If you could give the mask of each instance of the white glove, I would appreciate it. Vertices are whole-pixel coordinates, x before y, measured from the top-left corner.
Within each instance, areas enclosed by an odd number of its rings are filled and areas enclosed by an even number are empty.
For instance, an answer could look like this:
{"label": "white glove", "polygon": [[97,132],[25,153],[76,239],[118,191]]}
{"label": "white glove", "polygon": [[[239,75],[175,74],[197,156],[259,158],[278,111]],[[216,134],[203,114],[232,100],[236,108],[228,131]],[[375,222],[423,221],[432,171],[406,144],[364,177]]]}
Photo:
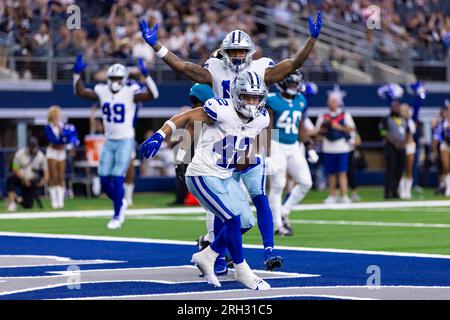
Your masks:
{"label": "white glove", "polygon": [[271,157],[266,157],[264,161],[265,161],[265,169],[266,175],[272,175],[276,173],[278,169],[278,167],[275,162]]}
{"label": "white glove", "polygon": [[314,149],[309,149],[307,152],[308,157],[307,159],[310,163],[314,164],[318,162],[319,158],[318,154],[317,153]]}

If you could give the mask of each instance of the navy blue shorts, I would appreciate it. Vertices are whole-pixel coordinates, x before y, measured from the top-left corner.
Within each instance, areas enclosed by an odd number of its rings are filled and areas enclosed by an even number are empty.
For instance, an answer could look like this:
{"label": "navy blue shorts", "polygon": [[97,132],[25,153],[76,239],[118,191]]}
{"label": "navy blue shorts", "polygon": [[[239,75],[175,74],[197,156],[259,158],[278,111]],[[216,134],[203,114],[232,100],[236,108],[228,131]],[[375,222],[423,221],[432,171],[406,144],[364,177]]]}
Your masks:
{"label": "navy blue shorts", "polygon": [[326,176],[339,173],[342,172],[347,172],[348,169],[349,153],[339,153],[335,154],[329,153],[323,153],[324,167],[325,174]]}

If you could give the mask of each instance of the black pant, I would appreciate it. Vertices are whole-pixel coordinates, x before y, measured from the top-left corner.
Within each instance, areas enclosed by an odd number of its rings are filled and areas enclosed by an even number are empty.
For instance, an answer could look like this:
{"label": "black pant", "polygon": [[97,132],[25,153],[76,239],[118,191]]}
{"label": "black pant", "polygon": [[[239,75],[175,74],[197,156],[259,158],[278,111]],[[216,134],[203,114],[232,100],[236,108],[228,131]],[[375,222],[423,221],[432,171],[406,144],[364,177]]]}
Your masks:
{"label": "black pant", "polygon": [[348,184],[351,189],[353,190],[357,188],[356,179],[356,160],[354,154],[355,154],[354,150],[349,153],[349,161],[347,173]]}
{"label": "black pant", "polygon": [[23,208],[33,208],[34,200],[38,200],[38,204],[42,209],[42,205],[38,195],[39,191],[39,187],[37,186],[37,182],[32,181],[30,186],[24,185],[20,179],[16,175],[12,174],[7,177],[7,189],[8,193],[11,192],[15,192],[19,188],[22,198],[21,204]]}
{"label": "black pant", "polygon": [[405,149],[397,149],[394,145],[390,143],[385,143],[385,173],[384,196],[386,198],[399,198],[398,191],[397,191],[401,177],[405,168],[406,160],[406,156]]}
{"label": "black pant", "polygon": [[188,164],[181,163],[176,165],[176,170],[175,168],[176,176],[176,199],[174,203],[175,204],[184,204],[184,201],[188,193],[188,189],[186,185],[185,179],[185,175],[187,168]]}

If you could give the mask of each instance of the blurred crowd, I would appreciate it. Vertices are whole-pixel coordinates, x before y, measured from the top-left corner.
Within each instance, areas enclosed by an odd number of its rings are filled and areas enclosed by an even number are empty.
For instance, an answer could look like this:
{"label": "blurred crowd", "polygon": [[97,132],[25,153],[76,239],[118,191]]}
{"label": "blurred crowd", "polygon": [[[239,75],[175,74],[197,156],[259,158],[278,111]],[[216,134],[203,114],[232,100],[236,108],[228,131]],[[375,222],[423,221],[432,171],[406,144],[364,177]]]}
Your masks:
{"label": "blurred crowd", "polygon": [[[139,34],[138,22],[140,18],[145,17],[150,25],[160,22],[160,39],[168,48],[183,58],[204,60],[218,47],[225,34],[233,29],[239,28],[252,35],[260,51],[277,59],[286,58],[297,44],[294,40],[280,50],[273,50],[269,45],[264,26],[257,23],[257,14],[253,7],[258,4],[266,6],[268,10],[267,18],[276,21],[289,23],[298,15],[305,16],[320,9],[324,12],[324,19],[336,19],[352,24],[360,24],[368,18],[369,13],[368,6],[375,3],[381,7],[381,23],[382,41],[368,34],[366,43],[360,44],[374,49],[374,55],[379,57],[388,56],[396,57],[399,43],[414,48],[413,56],[425,60],[443,60],[448,49],[450,40],[450,21],[448,0],[383,0],[379,1],[357,0],[325,0],[321,1],[301,0],[273,0],[269,1],[229,0],[216,1],[172,0],[163,1],[145,0],[0,0],[0,34],[8,35],[13,38],[13,55],[20,57],[44,57],[51,55],[58,57],[74,56],[79,53],[83,53],[87,59],[95,62],[105,58],[145,59],[149,63],[155,62],[154,52],[144,42]],[[65,9],[74,3],[81,8],[81,30],[69,30],[66,26],[67,13]],[[319,66],[325,69],[330,69],[331,57],[322,61],[312,61],[313,66]],[[95,63],[89,66],[93,69],[99,68]]]}

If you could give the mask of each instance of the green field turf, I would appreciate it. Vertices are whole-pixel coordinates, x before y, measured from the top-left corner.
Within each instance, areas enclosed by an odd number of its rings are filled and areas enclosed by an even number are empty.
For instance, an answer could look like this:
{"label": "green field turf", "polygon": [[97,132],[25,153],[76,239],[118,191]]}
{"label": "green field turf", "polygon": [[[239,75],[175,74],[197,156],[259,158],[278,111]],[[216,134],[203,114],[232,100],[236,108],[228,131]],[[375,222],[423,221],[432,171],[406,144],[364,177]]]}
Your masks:
{"label": "green field turf", "polygon": [[[291,214],[295,236],[276,238],[276,245],[327,248],[427,253],[450,254],[450,207],[426,207],[425,203],[423,207],[389,209],[368,209],[297,211]],[[0,219],[0,231],[63,234],[73,234],[183,240],[192,241],[205,231],[204,214],[179,214],[177,215],[156,215],[129,216],[121,230],[106,230],[107,217],[30,219]],[[175,198],[170,194],[137,194],[133,208],[165,208]],[[66,201],[66,210],[86,210],[111,209],[108,199],[89,199],[78,198]],[[365,201],[382,201],[382,189],[361,189],[361,195]],[[405,225],[407,226],[349,225],[354,222],[363,224],[377,222],[411,224],[415,223],[428,224],[439,224],[439,227]],[[259,229],[255,228],[244,236],[244,242],[250,244],[261,244]],[[322,192],[311,192],[304,203],[320,203],[326,195]],[[432,190],[426,190],[422,195],[415,194],[415,200],[429,200],[446,199],[434,195]]]}

